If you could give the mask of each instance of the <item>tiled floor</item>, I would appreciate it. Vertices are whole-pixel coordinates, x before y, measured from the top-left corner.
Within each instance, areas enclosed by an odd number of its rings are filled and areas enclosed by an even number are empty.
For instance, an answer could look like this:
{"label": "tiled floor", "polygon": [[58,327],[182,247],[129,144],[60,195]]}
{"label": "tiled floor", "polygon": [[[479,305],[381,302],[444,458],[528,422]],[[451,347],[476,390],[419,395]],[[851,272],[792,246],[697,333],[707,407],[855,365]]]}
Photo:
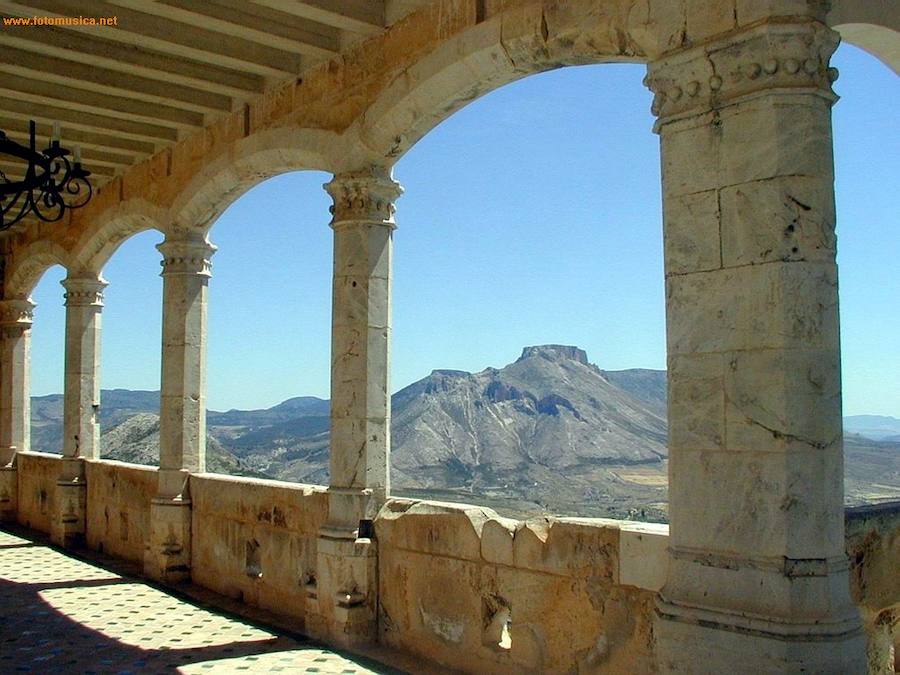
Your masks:
{"label": "tiled floor", "polygon": [[397,673],[365,659],[335,653],[315,643],[259,627],[175,597],[159,589],[74,558],[22,536],[0,531],[0,673],[80,674],[105,673],[137,674],[152,673]]}

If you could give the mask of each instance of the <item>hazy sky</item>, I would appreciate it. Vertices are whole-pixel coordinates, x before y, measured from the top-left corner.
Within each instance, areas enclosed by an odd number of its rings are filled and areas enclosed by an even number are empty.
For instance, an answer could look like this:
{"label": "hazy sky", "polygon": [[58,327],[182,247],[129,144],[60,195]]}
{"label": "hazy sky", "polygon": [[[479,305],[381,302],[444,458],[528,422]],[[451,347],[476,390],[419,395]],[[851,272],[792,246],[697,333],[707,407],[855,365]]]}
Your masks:
{"label": "hazy sky", "polygon": [[[476,370],[511,363],[525,345],[553,342],[578,345],[603,369],[664,368],[665,348],[658,138],[651,133],[650,94],[642,85],[643,65],[608,65],[564,69],[527,78],[477,100],[432,131],[397,164],[394,174],[407,191],[398,203],[395,239],[393,391],[439,368]],[[209,405],[214,409],[266,407],[295,395],[329,396],[331,236],[324,173],[304,172],[279,176],[255,187],[225,212],[210,234],[219,249],[213,260],[209,316]],[[853,47],[842,46],[833,60],[842,73],[835,87],[842,99],[834,109],[845,414],[900,414],[900,138],[896,120],[900,81],[886,66]],[[146,232],[127,241],[107,265],[102,364],[102,388],[159,389],[161,286],[157,232]],[[52,268],[35,289],[32,391],[37,395],[62,391],[64,314],[60,268]]]}

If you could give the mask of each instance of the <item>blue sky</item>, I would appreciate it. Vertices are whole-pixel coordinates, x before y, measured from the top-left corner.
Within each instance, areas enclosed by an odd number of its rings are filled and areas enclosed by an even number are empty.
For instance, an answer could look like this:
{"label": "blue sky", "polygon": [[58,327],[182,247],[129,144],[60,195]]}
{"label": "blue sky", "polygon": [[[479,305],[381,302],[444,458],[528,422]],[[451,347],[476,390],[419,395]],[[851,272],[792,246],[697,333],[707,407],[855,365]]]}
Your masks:
{"label": "blue sky", "polygon": [[[642,85],[643,65],[608,65],[565,69],[526,78],[475,101],[433,130],[396,164],[395,175],[407,191],[398,203],[395,256],[392,388],[396,390],[439,368],[477,370],[513,362],[525,345],[553,342],[579,345],[602,369],[665,367],[664,309],[658,138],[651,133],[650,94]],[[331,235],[324,173],[304,172],[279,176],[255,187],[227,210],[210,232],[217,246],[210,289],[209,406],[215,409],[265,407],[295,395],[329,396]],[[833,60],[842,75],[835,88],[842,97],[834,111],[845,414],[900,414],[900,242],[898,180],[900,173],[900,135],[895,127],[900,81],[885,65],[853,47],[842,46]],[[156,233],[142,233],[125,242],[108,265],[102,355],[103,388],[158,389],[161,281]],[[60,268],[52,268],[32,294],[37,306],[32,345],[32,392],[37,395],[62,391],[64,315]]]}

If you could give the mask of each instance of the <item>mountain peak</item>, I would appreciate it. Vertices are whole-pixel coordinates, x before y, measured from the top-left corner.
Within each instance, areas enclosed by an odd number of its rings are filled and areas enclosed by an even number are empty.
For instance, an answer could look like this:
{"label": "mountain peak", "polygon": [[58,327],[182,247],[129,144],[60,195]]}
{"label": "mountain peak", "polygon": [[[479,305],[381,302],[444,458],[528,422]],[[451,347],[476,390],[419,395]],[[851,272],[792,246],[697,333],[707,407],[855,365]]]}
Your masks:
{"label": "mountain peak", "polygon": [[573,360],[585,365],[589,365],[586,352],[575,346],[552,344],[529,346],[525,347],[518,361],[524,360],[528,358],[539,357],[552,361],[569,360]]}

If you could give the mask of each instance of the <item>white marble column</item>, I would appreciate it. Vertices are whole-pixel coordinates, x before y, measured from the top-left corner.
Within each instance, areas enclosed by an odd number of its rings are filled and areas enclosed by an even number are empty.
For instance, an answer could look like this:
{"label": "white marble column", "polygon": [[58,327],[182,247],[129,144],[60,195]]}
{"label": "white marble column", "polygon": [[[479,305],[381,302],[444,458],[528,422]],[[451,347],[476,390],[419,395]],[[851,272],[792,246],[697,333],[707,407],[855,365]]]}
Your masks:
{"label": "white marble column", "polygon": [[163,256],[163,308],[160,431],[160,460],[157,495],[151,509],[151,539],[145,559],[145,573],[162,580],[176,581],[189,576],[190,554],[190,500],[188,479],[191,472],[204,472],[206,464],[206,313],[208,282],[211,275],[210,259],[216,248],[201,235],[174,238],[170,236],[158,247]]}
{"label": "white marble column", "polygon": [[840,358],[830,108],[836,98],[830,87],[838,74],[827,62],[837,44],[837,35],[810,17],[761,25],[716,43],[697,46],[650,64],[647,83],[653,92],[662,152],[667,310],[669,436],[670,560],[668,580],[661,594],[656,635],[661,672],[789,672],[864,673],[865,659],[859,616],[850,599],[844,542]]}
{"label": "white marble column", "polygon": [[103,290],[107,284],[95,274],[71,275],[61,282],[65,289],[66,322],[65,345],[63,457],[57,485],[57,495],[51,529],[52,540],[60,546],[75,546],[83,542],[86,516],[86,490],[83,460],[99,458],[99,430],[100,380],[99,376],[100,354],[101,316],[103,304]]}
{"label": "white marble column", "polygon": [[371,541],[371,521],[389,492],[390,436],[390,394],[389,379],[391,260],[394,202],[402,191],[385,167],[371,167],[364,170],[337,175],[324,187],[334,200],[331,225],[334,231],[329,516],[318,541],[318,583],[307,626],[319,635],[347,643],[371,640],[375,635],[377,580],[375,561],[376,548]]}
{"label": "white marble column", "polygon": [[30,359],[29,346],[34,304],[25,298],[0,300],[0,522],[15,520],[17,504],[17,479],[15,458],[16,452],[29,449],[30,433]]}

